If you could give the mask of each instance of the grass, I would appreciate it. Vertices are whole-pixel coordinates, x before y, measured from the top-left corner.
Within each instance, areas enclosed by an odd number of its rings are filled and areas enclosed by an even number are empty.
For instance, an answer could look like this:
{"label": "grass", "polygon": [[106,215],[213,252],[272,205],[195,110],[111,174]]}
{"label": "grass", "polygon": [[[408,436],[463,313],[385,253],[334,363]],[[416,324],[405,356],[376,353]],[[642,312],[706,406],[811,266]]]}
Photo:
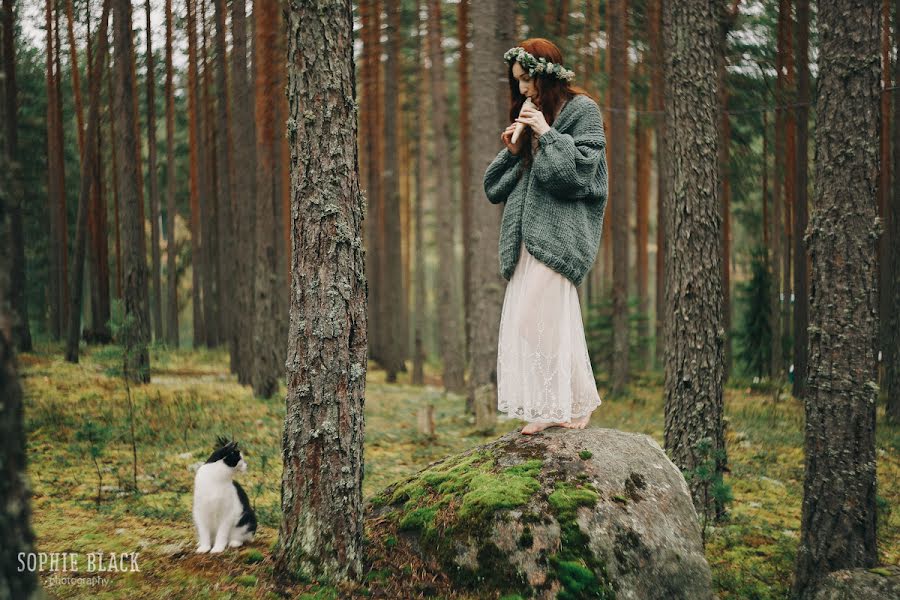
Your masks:
{"label": "grass", "polygon": [[[228,372],[228,352],[151,349],[152,383],[134,388],[138,458],[138,491],[131,488],[132,461],[124,386],[114,374],[120,355],[117,347],[85,348],[79,365],[63,362],[61,345],[42,344],[36,352],[18,357],[26,396],[25,412],[34,525],[39,552],[139,552],[140,572],[107,573],[105,586],[55,586],[47,590],[52,598],[276,598],[281,593],[307,598],[345,597],[333,588],[313,584],[279,585],[273,577],[271,557],[280,518],[281,439],[284,389],[272,400],[257,399]],[[721,599],[787,598],[798,540],[803,480],[803,404],[788,398],[776,403],[769,391],[748,387],[727,387],[725,400],[730,484],[735,498],[727,520],[711,528],[706,552]],[[480,435],[472,418],[464,413],[464,397],[442,393],[434,367],[426,368],[426,387],[409,385],[409,373],[400,373],[398,384],[385,384],[385,373],[370,366],[367,378],[364,495],[369,498],[394,481],[407,478],[429,463],[493,439],[522,425],[516,421],[501,421],[493,435]],[[250,467],[239,479],[256,509],[261,524],[257,539],[247,548],[217,556],[192,554],[195,543],[191,514],[192,465],[207,459],[216,434],[229,434],[240,440]],[[879,564],[900,563],[900,429],[885,426],[879,406],[877,444]],[[612,401],[601,387],[602,403],[590,425],[646,433],[663,445],[662,378],[652,373],[636,378],[627,396]],[[79,434],[90,422],[109,429],[106,443],[92,450],[102,473],[101,501],[97,504],[98,479],[90,445]],[[427,402],[435,405],[436,438],[427,439],[416,430],[417,409]],[[434,473],[432,483],[451,491],[461,478],[478,473]],[[591,501],[565,489],[559,491],[560,506]],[[470,498],[473,508],[496,495],[492,486],[484,486],[482,496]],[[531,475],[529,467],[505,475],[514,483]],[[432,515],[424,511],[408,527],[423,527]],[[616,457],[582,456],[584,460],[616,460]],[[383,579],[384,574],[372,573],[369,580]]]}

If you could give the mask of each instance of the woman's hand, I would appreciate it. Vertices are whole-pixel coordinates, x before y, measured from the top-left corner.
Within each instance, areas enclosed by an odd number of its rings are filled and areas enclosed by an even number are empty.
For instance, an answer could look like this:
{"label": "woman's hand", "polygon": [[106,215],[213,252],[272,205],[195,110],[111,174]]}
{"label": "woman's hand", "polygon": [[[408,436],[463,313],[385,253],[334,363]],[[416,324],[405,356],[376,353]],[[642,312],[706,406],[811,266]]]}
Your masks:
{"label": "woman's hand", "polygon": [[521,149],[522,145],[522,137],[520,136],[515,144],[510,141],[516,127],[516,123],[512,123],[501,133],[501,139],[511,154],[517,155]]}
{"label": "woman's hand", "polygon": [[531,128],[538,137],[550,129],[550,127],[541,111],[526,105],[522,109],[519,116],[516,121],[530,126]]}

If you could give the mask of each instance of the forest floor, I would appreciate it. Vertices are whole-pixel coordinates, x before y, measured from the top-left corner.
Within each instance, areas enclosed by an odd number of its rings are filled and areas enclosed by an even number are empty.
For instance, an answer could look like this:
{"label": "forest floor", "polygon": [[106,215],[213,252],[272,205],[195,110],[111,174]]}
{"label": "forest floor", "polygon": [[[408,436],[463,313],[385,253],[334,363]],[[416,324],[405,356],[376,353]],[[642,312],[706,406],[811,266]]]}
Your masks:
{"label": "forest floor", "polygon": [[[285,593],[298,598],[328,600],[346,595],[334,588],[312,584],[279,585],[272,576],[271,552],[276,542],[280,515],[281,445],[284,410],[283,393],[270,400],[256,398],[228,372],[228,352],[151,349],[152,383],[131,388],[137,456],[137,493],[134,489],[129,405],[123,380],[116,374],[122,351],[118,347],[87,348],[77,366],[64,362],[60,345],[43,344],[33,353],[18,356],[23,382],[33,516],[38,551],[78,553],[80,573],[43,572],[41,580],[51,598],[279,598]],[[720,599],[787,598],[799,534],[803,480],[803,403],[759,386],[734,384],[725,390],[729,474],[725,477],[734,497],[725,521],[709,528],[706,553]],[[400,373],[398,384],[385,384],[385,373],[371,366],[367,376],[364,495],[369,497],[393,481],[412,474],[428,463],[493,439],[522,425],[517,421],[501,421],[492,435],[479,435],[464,410],[464,397],[442,393],[435,367],[426,368],[426,387],[409,385],[410,373]],[[250,470],[238,478],[255,506],[261,526],[252,544],[217,556],[194,554],[195,537],[191,516],[193,466],[207,459],[217,434],[233,435],[243,446]],[[900,564],[900,429],[883,424],[883,406],[878,407],[877,449],[879,564]],[[599,386],[603,403],[593,416],[591,426],[647,433],[663,445],[663,397],[660,373],[639,375],[624,398],[607,400],[602,379]],[[138,572],[85,573],[87,553],[138,552]],[[426,439],[416,431],[417,409],[429,402],[435,405],[436,439]],[[368,573],[366,582],[407,575],[400,570],[396,573]],[[102,576],[103,581],[62,580],[66,576]],[[353,589],[353,595],[368,596],[367,582]]]}

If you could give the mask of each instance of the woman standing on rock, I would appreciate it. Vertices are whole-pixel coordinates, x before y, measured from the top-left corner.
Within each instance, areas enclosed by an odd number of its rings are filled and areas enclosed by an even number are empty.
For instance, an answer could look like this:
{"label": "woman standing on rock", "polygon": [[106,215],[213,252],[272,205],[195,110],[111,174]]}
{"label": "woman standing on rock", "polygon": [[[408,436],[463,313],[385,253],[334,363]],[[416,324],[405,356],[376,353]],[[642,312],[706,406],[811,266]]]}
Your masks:
{"label": "woman standing on rock", "polygon": [[[498,410],[528,422],[521,433],[531,434],[553,426],[584,429],[593,410],[601,403],[589,359],[576,287],[590,270],[598,250],[607,196],[607,172],[603,121],[598,105],[584,90],[569,83],[575,74],[563,67],[560,49],[547,39],[532,38],[506,52],[511,96],[510,118],[515,121],[500,135],[505,146],[485,171],[484,187],[490,203],[505,202],[500,234],[499,253],[501,274],[508,280],[501,316],[498,349]],[[517,126],[525,129],[515,135]]]}

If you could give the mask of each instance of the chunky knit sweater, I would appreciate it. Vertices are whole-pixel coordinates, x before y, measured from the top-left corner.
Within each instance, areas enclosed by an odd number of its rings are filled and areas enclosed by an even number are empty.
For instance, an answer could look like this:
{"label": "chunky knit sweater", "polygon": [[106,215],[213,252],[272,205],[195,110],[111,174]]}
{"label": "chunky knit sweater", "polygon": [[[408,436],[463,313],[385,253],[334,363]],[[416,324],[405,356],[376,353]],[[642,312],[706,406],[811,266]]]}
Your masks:
{"label": "chunky knit sweater", "polygon": [[487,168],[484,177],[484,188],[490,203],[505,202],[501,225],[499,248],[500,273],[508,281],[514,272],[522,242],[535,258],[579,286],[591,267],[598,251],[607,199],[607,168],[605,154],[606,143],[601,113],[596,103],[588,96],[576,95],[563,107],[550,129],[538,137],[538,148],[530,168],[525,168],[520,155],[515,155],[504,148]]}

